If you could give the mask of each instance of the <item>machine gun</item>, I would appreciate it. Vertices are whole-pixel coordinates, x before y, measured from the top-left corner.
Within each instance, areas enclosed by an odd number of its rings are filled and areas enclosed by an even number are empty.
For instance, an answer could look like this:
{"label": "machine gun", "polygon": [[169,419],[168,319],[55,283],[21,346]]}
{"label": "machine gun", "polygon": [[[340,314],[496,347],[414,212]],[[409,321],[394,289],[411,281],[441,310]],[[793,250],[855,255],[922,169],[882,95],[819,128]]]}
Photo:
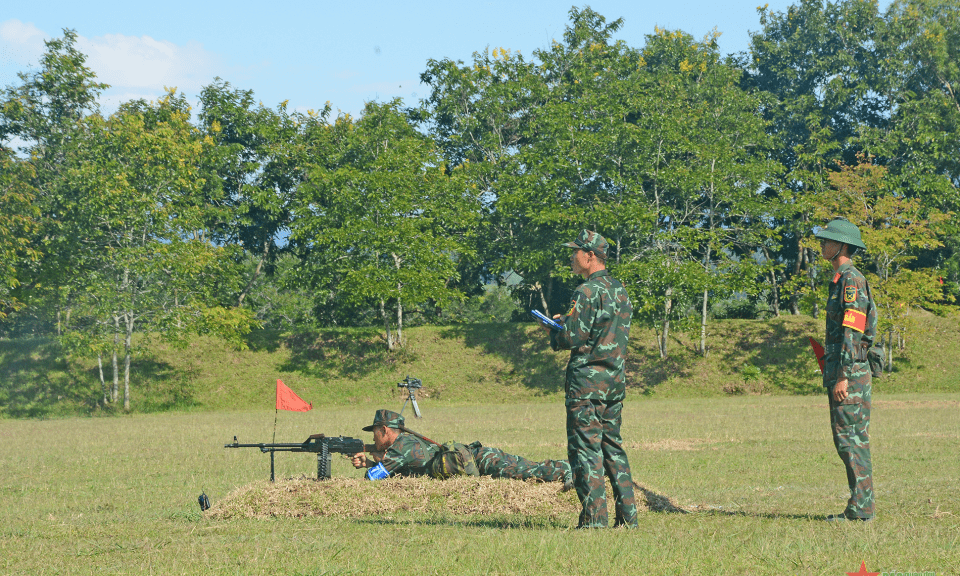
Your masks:
{"label": "machine gun", "polygon": [[261,452],[270,454],[270,480],[274,483],[274,453],[279,452],[307,452],[316,453],[318,459],[317,480],[330,479],[330,453],[353,454],[375,450],[374,445],[365,445],[360,439],[339,436],[335,437],[327,437],[323,434],[313,434],[303,443],[257,443],[243,444],[239,443],[235,435],[233,443],[224,445],[225,448],[259,448]]}

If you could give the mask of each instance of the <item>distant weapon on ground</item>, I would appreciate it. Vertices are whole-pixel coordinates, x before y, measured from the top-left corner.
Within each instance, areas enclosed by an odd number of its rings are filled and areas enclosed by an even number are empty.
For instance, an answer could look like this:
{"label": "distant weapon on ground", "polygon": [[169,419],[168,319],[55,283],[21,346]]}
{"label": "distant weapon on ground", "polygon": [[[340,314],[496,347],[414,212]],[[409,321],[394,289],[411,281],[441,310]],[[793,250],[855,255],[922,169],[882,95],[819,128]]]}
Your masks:
{"label": "distant weapon on ground", "polygon": [[406,375],[405,379],[396,385],[400,388],[406,388],[408,391],[408,397],[405,401],[400,413],[402,415],[408,401],[411,402],[414,412],[416,418],[422,418],[416,399],[416,390],[422,388],[422,381],[417,378],[412,378]]}
{"label": "distant weapon on ground", "polygon": [[270,454],[270,481],[275,482],[274,465],[274,453],[279,452],[307,452],[316,453],[318,459],[317,480],[330,479],[330,453],[340,453],[350,455],[367,451],[374,451],[375,447],[371,445],[365,445],[360,439],[339,436],[335,437],[327,437],[323,434],[313,434],[303,443],[253,443],[245,444],[239,443],[235,435],[233,443],[224,445],[225,448],[259,448],[261,452]]}

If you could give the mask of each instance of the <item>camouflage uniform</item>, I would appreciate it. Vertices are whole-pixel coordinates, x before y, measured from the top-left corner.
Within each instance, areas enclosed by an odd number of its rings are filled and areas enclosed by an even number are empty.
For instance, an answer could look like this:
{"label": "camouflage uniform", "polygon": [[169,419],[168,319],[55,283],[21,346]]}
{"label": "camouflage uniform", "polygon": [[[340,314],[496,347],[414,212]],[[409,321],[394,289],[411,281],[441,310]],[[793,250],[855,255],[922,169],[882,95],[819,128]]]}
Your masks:
{"label": "camouflage uniform", "polygon": [[[426,465],[438,451],[439,447],[411,434],[401,432],[392,445],[386,450],[381,462],[385,470],[391,475],[412,476],[420,476],[427,475]],[[381,409],[376,411],[373,423],[361,429],[370,433],[377,426],[383,426],[399,430],[404,427],[404,418],[398,413],[385,409]],[[370,479],[370,470],[366,476]]]}
{"label": "camouflage uniform", "polygon": [[425,441],[411,434],[401,433],[396,440],[385,453],[381,462],[386,470],[392,475],[409,476],[421,476],[428,475],[426,468],[427,464],[438,451],[438,446]]}
{"label": "camouflage uniform", "polygon": [[[467,447],[472,454],[480,474],[503,478],[526,480],[532,478],[546,482],[559,481],[569,482],[571,476],[569,464],[565,461],[546,460],[542,462],[533,462],[521,457],[508,454],[499,449],[484,447],[477,441]],[[389,475],[412,476],[430,476],[429,463],[440,451],[440,447],[409,433],[400,433],[395,441],[386,451],[380,463]],[[380,425],[401,430],[404,425],[403,417],[392,411],[381,409],[376,412],[373,424],[364,428],[363,431],[372,431],[374,427]]]}
{"label": "camouflage uniform", "polygon": [[[590,275],[575,291],[569,312],[560,321],[564,327],[563,331],[551,330],[551,345],[554,350],[571,349],[565,377],[566,424],[568,441],[568,459],[572,468],[574,485],[583,507],[577,527],[588,528],[607,527],[608,521],[604,475],[610,478],[615,502],[615,525],[637,526],[637,511],[630,468],[620,432],[622,403],[625,396],[625,360],[633,307],[622,284],[604,269]],[[595,253],[605,259],[608,244],[598,233],[584,230],[574,242],[564,245]]]}
{"label": "camouflage uniform", "polygon": [[571,469],[569,463],[563,460],[546,460],[539,462],[533,462],[522,457],[509,454],[504,452],[500,449],[482,446],[480,442],[473,442],[467,446],[473,455],[480,474],[500,478],[523,480],[534,479],[544,482],[552,482],[561,481],[566,484],[572,481]]}
{"label": "camouflage uniform", "polygon": [[[823,381],[829,399],[831,427],[837,452],[845,466],[851,496],[844,513],[848,518],[869,518],[874,516],[874,502],[869,434],[872,376],[866,355],[876,335],[877,311],[864,276],[848,261],[837,270],[830,285],[826,311],[825,361]],[[839,404],[833,397],[833,386],[843,378],[848,379],[848,396]]]}
{"label": "camouflage uniform", "polygon": [[[867,355],[876,334],[877,310],[865,277],[848,260],[838,266],[830,284],[826,312],[826,332],[824,350],[823,384],[828,397],[832,435],[837,452],[845,467],[850,495],[843,516],[829,516],[827,520],[842,519],[871,519],[875,514],[869,434],[872,377]],[[845,219],[838,217],[815,235],[822,240],[830,240],[859,249],[866,249],[857,227]],[[843,379],[847,380],[847,397],[839,402],[834,399],[834,387]]]}

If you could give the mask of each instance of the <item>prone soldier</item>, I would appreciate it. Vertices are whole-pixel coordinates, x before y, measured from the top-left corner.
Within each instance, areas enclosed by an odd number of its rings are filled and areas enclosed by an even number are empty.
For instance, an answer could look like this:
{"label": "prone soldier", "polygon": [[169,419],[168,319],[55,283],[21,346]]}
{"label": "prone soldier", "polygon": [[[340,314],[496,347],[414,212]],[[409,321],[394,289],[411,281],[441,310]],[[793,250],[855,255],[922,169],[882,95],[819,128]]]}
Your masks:
{"label": "prone soldier", "polygon": [[[353,454],[352,463],[355,468],[368,468],[366,477],[372,480],[384,478],[390,475],[446,477],[443,473],[438,474],[437,459],[442,456],[443,447],[432,441],[405,428],[404,419],[400,414],[386,409],[376,410],[372,425],[363,428],[364,431],[373,432],[375,449],[368,453]],[[467,473],[503,478],[547,482],[564,482],[564,490],[572,488],[572,476],[569,463],[564,460],[548,460],[534,462],[522,457],[510,454],[498,449],[484,446],[478,441],[462,447],[469,453],[470,462],[464,463]]]}

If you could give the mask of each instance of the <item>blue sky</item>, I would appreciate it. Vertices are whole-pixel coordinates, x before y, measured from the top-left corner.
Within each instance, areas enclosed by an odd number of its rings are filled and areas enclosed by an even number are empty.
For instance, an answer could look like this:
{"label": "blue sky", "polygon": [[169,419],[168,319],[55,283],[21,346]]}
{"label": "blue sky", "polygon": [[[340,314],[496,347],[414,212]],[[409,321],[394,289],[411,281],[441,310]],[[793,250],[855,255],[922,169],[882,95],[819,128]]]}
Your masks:
{"label": "blue sky", "polygon": [[[80,48],[101,80],[112,86],[101,101],[105,112],[112,112],[120,102],[136,98],[156,99],[166,86],[176,86],[195,104],[201,88],[217,76],[242,89],[252,89],[260,101],[272,108],[285,99],[291,109],[319,109],[329,100],[335,109],[357,115],[366,101],[400,97],[411,105],[428,92],[418,81],[428,59],[448,58],[469,61],[473,52],[501,46],[531,57],[533,51],[563,37],[571,2],[533,0],[475,1],[456,8],[456,2],[288,1],[271,7],[261,2],[186,1],[144,2],[73,1],[11,2],[0,14],[0,87],[19,83],[15,73],[32,69],[43,50],[43,40],[61,35],[64,27],[78,31]],[[621,16],[626,22],[616,37],[638,47],[656,27],[684,30],[699,39],[715,28],[722,33],[719,42],[723,54],[747,50],[750,32],[760,29],[756,0],[671,2],[596,0],[588,4],[610,21]],[[770,1],[770,10],[784,11],[792,2]]]}

